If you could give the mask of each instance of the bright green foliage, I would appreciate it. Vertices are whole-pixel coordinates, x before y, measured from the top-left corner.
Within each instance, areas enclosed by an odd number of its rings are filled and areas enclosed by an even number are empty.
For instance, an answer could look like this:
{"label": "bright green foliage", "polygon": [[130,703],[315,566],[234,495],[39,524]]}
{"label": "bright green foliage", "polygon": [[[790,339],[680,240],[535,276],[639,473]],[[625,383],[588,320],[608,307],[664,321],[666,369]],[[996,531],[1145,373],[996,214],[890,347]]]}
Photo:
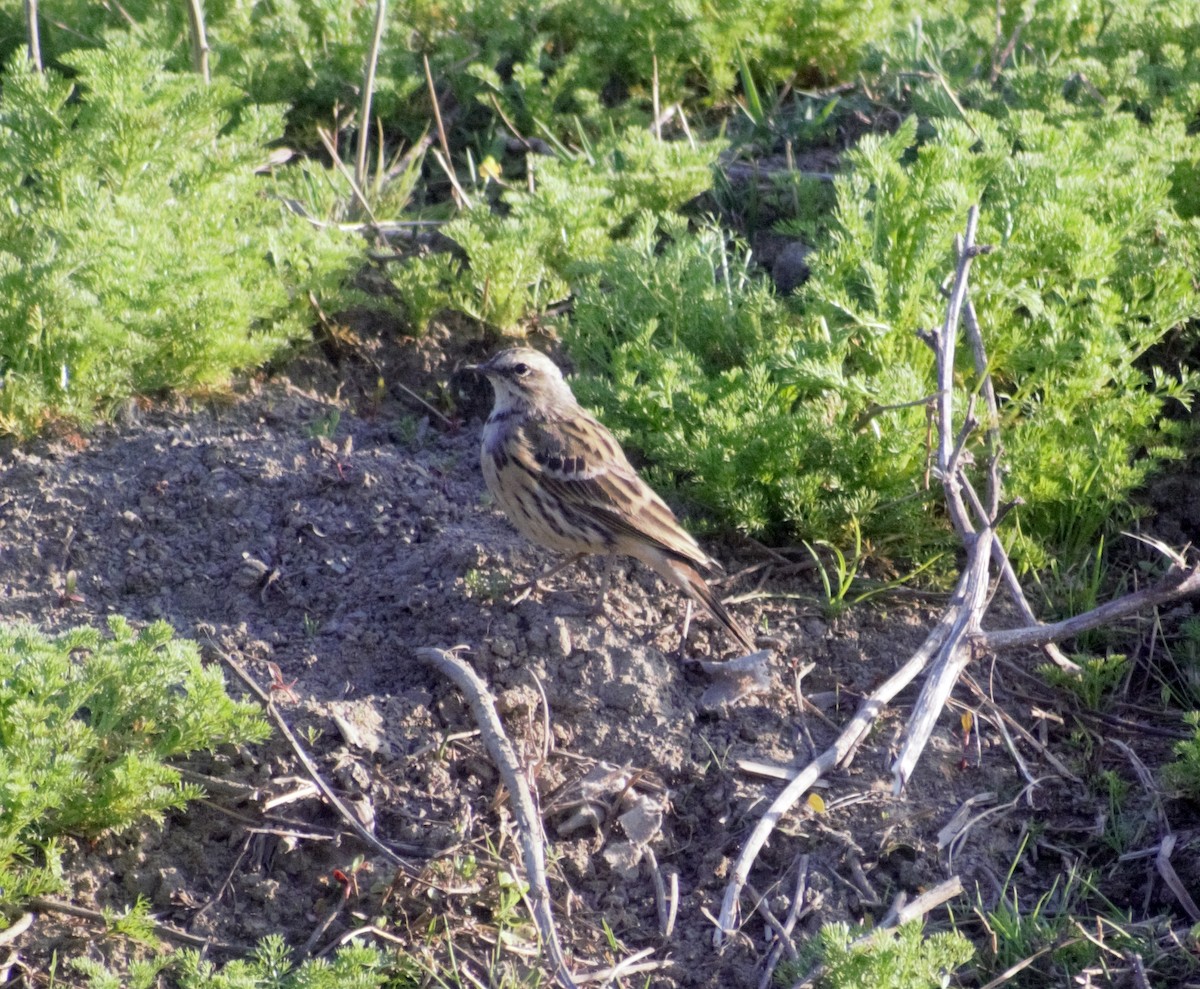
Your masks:
{"label": "bright green foliage", "polygon": [[[942,120],[937,139],[920,147],[914,162],[904,160],[911,128],[883,142],[867,141],[853,154],[855,167],[839,192],[839,230],[813,264],[814,277],[805,294],[809,314],[819,315],[841,347],[842,369],[860,377],[872,400],[884,405],[911,400],[932,391],[932,355],[914,338],[917,329],[938,325],[944,305],[937,286],[951,268],[950,242],[972,200],[983,204],[979,241],[1001,249],[974,267],[972,285],[1000,401],[1010,490],[1030,503],[1016,516],[1023,534],[1017,546],[1028,563],[1043,565],[1043,550],[1084,553],[1101,527],[1154,465],[1133,458],[1142,447],[1170,455],[1174,438],[1157,424],[1166,397],[1189,398],[1194,382],[1173,383],[1168,375],[1150,375],[1133,364],[1150,346],[1200,311],[1200,297],[1190,283],[1200,239],[1171,209],[1168,180],[1173,153],[1187,138],[1176,124],[1148,130],[1128,116],[1051,126],[1038,114],[1022,113],[1000,122],[972,115],[971,126]],[[879,421],[898,425],[910,438],[900,472],[922,455],[923,410],[913,409]],[[975,385],[968,354],[961,351],[964,392]]]}
{"label": "bright green foliage", "polygon": [[[1038,989],[1049,984],[1065,985],[1087,968],[1104,964],[1105,949],[1138,952],[1151,959],[1161,951],[1134,931],[1130,911],[1117,909],[1101,892],[1095,874],[1072,863],[1045,888],[1044,882],[1037,885],[1037,894],[1023,899],[1012,879],[1030,838],[1026,835],[1010,870],[1003,891],[993,906],[976,905],[975,910],[984,921],[987,933],[980,952],[978,974],[982,977],[1004,973],[1035,955],[1044,954],[1043,961],[1013,975],[1009,984],[1024,989]],[[1081,923],[1090,923],[1106,930],[1105,947],[1075,935]],[[1195,967],[1184,954],[1183,961],[1189,970]],[[1100,926],[1095,917],[1102,916],[1109,922]]]}
{"label": "bright green foliage", "polygon": [[121,831],[201,796],[199,788],[181,783],[178,772],[164,761],[201,749],[263,739],[269,733],[255,706],[234,701],[227,695],[219,668],[202,666],[195,643],[175,639],[168,625],[158,622],[136,635],[120,616],[109,620],[110,639],[89,627],[47,637],[31,626],[0,627],[0,887],[4,901],[16,903],[59,886],[59,835],[95,835],[107,830]]}
{"label": "bright green foliage", "polygon": [[[1155,464],[1140,451],[1176,457],[1180,438],[1161,419],[1165,400],[1189,401],[1196,382],[1171,371],[1146,371],[1135,361],[1176,327],[1200,314],[1200,297],[1190,281],[1200,255],[1200,230],[1173,212],[1169,179],[1174,155],[1188,138],[1174,122],[1148,129],[1129,116],[1055,126],[1028,111],[999,122],[973,114],[969,124],[943,119],[933,139],[918,144],[912,117],[895,135],[860,141],[838,186],[833,229],[811,260],[812,275],[789,314],[760,281],[730,274],[738,265],[712,231],[675,232],[665,247],[653,225],[612,253],[603,278],[580,288],[568,340],[590,374],[578,391],[692,496],[746,531],[846,540],[858,525],[869,547],[897,540],[909,557],[925,557],[946,538],[937,517],[940,491],[926,491],[927,423],[920,400],[936,391],[933,355],[916,333],[940,325],[946,305],[939,286],[953,270],[953,243],[971,203],[982,202],[979,242],[997,245],[998,253],[976,262],[971,283],[1002,408],[1009,493],[1027,499],[1012,537],[1025,564],[1042,566],[1049,555],[1084,553]],[[960,411],[976,381],[968,347],[959,349]]]}
{"label": "bright green foliage", "polygon": [[176,967],[179,989],[374,989],[385,986],[396,989],[424,984],[414,963],[376,949],[353,943],[342,947],[329,959],[309,959],[297,966],[291,959],[291,954],[281,937],[274,935],[263,939],[254,955],[247,959],[232,961],[219,968],[192,950],[182,952]]}
{"label": "bright green foliage", "polygon": [[[611,122],[645,122],[656,58],[663,106],[680,101],[691,111],[724,100],[736,88],[739,52],[762,84],[777,85],[798,74],[810,82],[851,76],[872,41],[886,36],[922,6],[917,0],[791,0],[755,0],[741,4],[699,3],[694,0],[620,0],[599,4],[586,0],[531,3],[514,0],[405,0],[390,3],[374,98],[377,113],[412,141],[429,121],[421,54],[428,54],[436,76],[474,116],[462,121],[461,137],[472,142],[495,116],[490,101],[493,96],[521,130],[535,136],[542,125],[563,136],[575,131],[574,117],[599,134]],[[271,4],[215,0],[204,5],[214,75],[240,87],[254,104],[288,103],[292,126],[308,142],[314,124],[329,125],[336,109],[344,119],[356,105],[374,18],[374,4],[329,0],[275,0]],[[184,72],[189,66],[184,5],[128,0],[118,6],[85,0],[62,0],[42,23],[43,47],[48,63],[74,62],[73,49],[100,43],[106,32],[129,29],[145,46],[173,51],[170,69]],[[7,58],[24,37],[21,2],[0,0],[0,57]]]}
{"label": "bright green foliage", "polygon": [[426,320],[443,307],[455,309],[510,333],[523,320],[566,298],[576,283],[603,264],[637,216],[668,213],[710,187],[711,167],[722,146],[717,142],[700,142],[695,149],[683,143],[660,143],[644,131],[629,131],[580,155],[536,160],[535,192],[506,191],[503,215],[483,203],[446,226],[443,231],[467,253],[467,265],[461,265],[441,255],[420,258],[392,273],[395,285],[416,332],[424,331]]}
{"label": "bright green foliage", "polygon": [[419,970],[413,962],[402,957],[355,943],[341,947],[328,959],[308,959],[297,965],[292,959],[292,953],[279,935],[272,935],[263,939],[251,957],[230,961],[222,966],[205,959],[195,950],[187,949],[175,955],[158,954],[147,960],[132,960],[123,974],[114,972],[102,963],[88,958],[72,959],[71,966],[86,977],[89,989],[151,989],[162,984],[162,975],[170,975],[170,984],[180,989],[383,989],[411,989],[423,984]]}
{"label": "bright green foliage", "polygon": [[[820,929],[818,944],[805,965],[820,964],[824,969],[815,984],[823,989],[856,989],[867,986],[877,989],[941,989],[955,970],[972,959],[975,951],[970,943],[958,933],[944,932],[924,936],[921,922],[914,922],[892,930],[881,930],[859,940],[846,924],[827,924]],[[779,966],[776,981],[781,985],[789,985],[804,973],[793,964]]]}
{"label": "bright green foliage", "polygon": [[1200,712],[1192,711],[1185,716],[1186,721],[1193,733],[1191,738],[1176,743],[1174,750],[1177,758],[1164,768],[1164,776],[1168,784],[1182,795],[1194,801],[1200,801]]}
{"label": "bright green foliage", "polygon": [[[996,6],[986,0],[969,0],[952,5],[939,5],[928,12],[921,41],[906,53],[925,68],[937,67],[958,83],[961,103],[999,114],[1011,109],[1038,109],[1058,118],[1095,119],[1108,111],[1131,112],[1146,121],[1165,112],[1191,116],[1200,98],[1200,66],[1193,54],[1200,49],[1200,23],[1192,0],[1124,0],[1114,3],[1103,0],[1051,0],[1033,5],[1005,6],[1000,29],[1007,40],[1021,24],[1019,42],[993,85],[988,72],[977,72],[978,65],[990,66],[996,39]],[[940,111],[946,108],[945,99],[935,95],[934,89],[914,80],[920,99]]]}
{"label": "bright green foliage", "polygon": [[163,72],[163,57],[112,35],[109,48],[72,54],[78,78],[31,74],[18,58],[4,76],[0,107],[0,370],[0,432],[29,433],[49,414],[87,419],[133,393],[224,384],[232,369],[256,367],[306,332],[308,294],[336,290],[355,246],[347,236],[320,231],[287,211],[253,170],[267,157],[266,145],[282,126],[278,111],[238,108],[241,94],[224,84],[204,87],[195,76]]}
{"label": "bright green foliage", "polygon": [[[664,471],[676,472],[686,492],[749,531],[761,532],[777,520],[781,494],[806,481],[793,467],[797,449],[811,449],[822,429],[791,413],[787,399],[773,381],[767,364],[793,336],[782,306],[764,282],[753,278],[727,254],[723,235],[712,227],[693,237],[682,223],[664,221],[661,231],[652,216],[642,216],[628,242],[615,248],[602,274],[579,287],[574,318],[566,331],[569,348],[590,373],[575,379],[576,393],[585,404],[603,405],[607,423],[657,466],[660,481]],[[805,465],[820,470],[811,458]]]}
{"label": "bright green foliage", "polygon": [[1067,672],[1052,664],[1046,664],[1039,669],[1047,681],[1057,687],[1075,694],[1084,708],[1089,711],[1104,711],[1111,705],[1112,696],[1129,677],[1130,673],[1128,658],[1120,653],[1102,657],[1078,655],[1073,657],[1080,668],[1079,673]]}

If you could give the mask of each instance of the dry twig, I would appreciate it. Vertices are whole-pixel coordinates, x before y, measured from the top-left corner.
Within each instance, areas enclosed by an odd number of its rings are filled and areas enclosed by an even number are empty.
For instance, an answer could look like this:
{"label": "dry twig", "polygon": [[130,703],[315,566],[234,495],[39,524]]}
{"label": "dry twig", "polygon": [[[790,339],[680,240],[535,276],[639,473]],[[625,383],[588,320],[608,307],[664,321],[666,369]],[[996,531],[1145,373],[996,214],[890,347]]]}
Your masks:
{"label": "dry twig", "polygon": [[[927,666],[931,668],[907,727],[904,746],[892,766],[894,789],[898,794],[908,781],[956,683],[970,660],[982,652],[1015,647],[1042,647],[1136,612],[1200,590],[1200,569],[1159,543],[1155,546],[1172,560],[1172,568],[1158,584],[1052,626],[1038,624],[994,531],[1013,503],[1002,502],[998,408],[979,325],[967,296],[968,275],[972,259],[991,250],[974,244],[979,209],[970,208],[965,234],[956,243],[958,261],[943,325],[938,331],[921,335],[935,350],[938,366],[936,471],[943,488],[948,515],[967,551],[967,561],[946,610],[921,647],[902,668],[866,698],[835,742],[806,766],[773,801],[748,838],[731,872],[713,942],[719,948],[737,926],[740,896],[756,858],[779,820],[827,770],[847,763],[886,705]],[[959,324],[964,325],[982,387],[969,401],[961,428],[954,429],[954,351]],[[994,562],[1028,627],[987,633],[980,627],[989,599],[990,566]],[[988,453],[985,496],[979,497],[965,473],[967,440],[980,423],[975,418],[975,404],[982,399]],[[1074,666],[1056,650],[1047,650],[1054,661],[1069,669]],[[1160,871],[1166,879],[1171,870],[1167,861]]]}
{"label": "dry twig", "polygon": [[545,869],[545,840],[542,824],[515,750],[504,731],[488,688],[471,667],[451,652],[434,648],[419,648],[416,652],[417,657],[443,674],[466,696],[480,730],[482,740],[510,795],[510,801],[519,835],[535,921],[560,985],[572,989],[578,984],[567,966],[557,933]]}
{"label": "dry twig", "polygon": [[252,692],[291,747],[293,751],[324,797],[354,833],[364,842],[415,881],[421,881],[417,869],[398,855],[365,827],[351,809],[347,807],[321,775],[315,764],[278,711],[271,698],[242,667],[239,663],[213,643],[209,643],[218,655]]}
{"label": "dry twig", "polygon": [[[206,951],[218,951],[226,953],[248,955],[255,949],[250,945],[228,943],[203,937],[177,928],[150,917],[148,920],[156,934],[177,942]],[[102,912],[45,897],[32,897],[24,905],[33,911],[58,913],[90,921],[106,929],[109,921]]]}
{"label": "dry twig", "polygon": [[355,173],[355,183],[360,190],[365,188],[367,155],[369,143],[371,108],[377,65],[386,19],[386,0],[377,0],[376,4],[374,26],[371,44],[368,53],[364,72]]}
{"label": "dry twig", "polygon": [[187,0],[186,7],[189,24],[189,36],[194,70],[200,75],[206,85],[210,84],[211,80],[209,58],[211,51],[207,38],[203,8],[201,0]]}
{"label": "dry twig", "polygon": [[43,67],[38,20],[38,0],[24,0],[24,16],[26,27],[27,53],[30,64],[36,72],[43,72]]}

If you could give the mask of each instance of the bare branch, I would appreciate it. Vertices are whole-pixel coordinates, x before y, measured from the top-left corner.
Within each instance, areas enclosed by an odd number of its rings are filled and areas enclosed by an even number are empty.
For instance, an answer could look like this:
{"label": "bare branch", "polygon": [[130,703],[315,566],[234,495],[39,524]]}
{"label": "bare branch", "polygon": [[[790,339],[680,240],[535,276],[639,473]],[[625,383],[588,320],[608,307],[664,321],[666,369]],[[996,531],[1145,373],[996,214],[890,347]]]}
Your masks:
{"label": "bare branch", "polygon": [[967,274],[974,255],[972,251],[978,220],[978,207],[974,206],[968,212],[967,229],[964,237],[958,239],[956,244],[958,259],[955,277],[946,316],[939,335],[938,352],[939,425],[943,430],[940,436],[938,463],[944,472],[950,465],[951,453],[954,351],[958,325],[967,287]]}
{"label": "bare branch", "polygon": [[1157,584],[1106,603],[1084,613],[1055,623],[1015,629],[975,633],[974,644],[980,650],[991,652],[1024,647],[1036,647],[1074,637],[1092,629],[1113,623],[1134,614],[1195,593],[1200,590],[1200,567],[1193,566],[1185,570],[1174,568]]}
{"label": "bare branch", "polygon": [[24,0],[24,14],[26,25],[28,59],[32,67],[39,72],[43,72],[43,65],[40,41],[40,32],[38,22],[38,0]]}
{"label": "bare branch", "polygon": [[949,634],[936,656],[907,726],[904,746],[892,766],[893,792],[898,795],[904,788],[961,673],[974,654],[971,646],[970,633],[976,631],[987,600],[989,580],[988,563],[994,533],[989,527],[978,533],[970,551],[968,565],[956,593],[961,602]]}
{"label": "bare branch", "polygon": [[516,752],[504,731],[488,688],[469,665],[451,652],[434,648],[416,649],[416,657],[435,668],[454,683],[468,700],[485,746],[510,794],[510,802],[519,835],[534,917],[559,983],[567,989],[573,989],[577,984],[566,963],[557,932],[545,868],[545,839],[541,820]]}

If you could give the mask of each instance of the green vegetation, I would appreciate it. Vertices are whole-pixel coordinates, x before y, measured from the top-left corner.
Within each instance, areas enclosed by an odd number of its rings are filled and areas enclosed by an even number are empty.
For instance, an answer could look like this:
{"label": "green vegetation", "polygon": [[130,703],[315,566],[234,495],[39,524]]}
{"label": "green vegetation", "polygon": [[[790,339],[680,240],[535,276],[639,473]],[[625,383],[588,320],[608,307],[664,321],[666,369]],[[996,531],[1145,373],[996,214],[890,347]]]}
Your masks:
{"label": "green vegetation", "polygon": [[798,962],[780,966],[776,974],[777,985],[789,986],[816,964],[822,968],[815,984],[823,989],[848,989],[865,986],[881,989],[939,989],[947,984],[954,971],[972,959],[975,951],[968,941],[956,933],[942,932],[925,936],[921,923],[910,923],[895,929],[878,931],[859,937],[846,924],[829,924],[822,927],[818,938],[810,947],[810,957]]}
{"label": "green vegetation", "polygon": [[345,989],[405,989],[421,985],[418,972],[397,957],[367,946],[351,944],[338,949],[330,959],[309,959],[298,965],[293,962],[290,950],[279,936],[267,936],[250,957],[218,965],[204,958],[195,950],[187,949],[174,956],[160,953],[149,959],[131,961],[126,973],[118,973],[91,959],[76,959],[72,966],[87,978],[88,989],[153,989],[161,984],[165,974],[178,989]]}
{"label": "green vegetation", "polygon": [[[1003,534],[1023,570],[1073,570],[1105,534],[1130,521],[1129,497],[1163,461],[1186,455],[1189,431],[1168,413],[1190,402],[1197,380],[1188,362],[1200,298],[1191,278],[1200,262],[1200,155],[1187,131],[1200,85],[1195,22],[1183,5],[1056,3],[1005,13],[997,34],[994,5],[968,0],[930,10],[920,3],[791,5],[769,0],[727,11],[672,4],[404,3],[390,6],[373,102],[385,145],[398,152],[427,134],[433,113],[423,60],[443,87],[450,158],[375,167],[365,203],[352,198],[341,171],[302,161],[264,177],[252,174],[282,134],[305,150],[355,143],[357,90],[368,55],[372,10],[318,0],[263,6],[212,4],[206,11],[215,85],[191,79],[182,6],[69,4],[43,29],[45,58],[67,75],[29,73],[12,50],[0,107],[10,225],[3,265],[11,291],[0,307],[0,429],[25,434],[52,415],[87,419],[132,393],[213,385],[304,337],[312,290],[327,312],[349,303],[353,244],[300,218],[362,218],[374,206],[440,219],[462,254],[426,253],[384,273],[414,334],[453,311],[501,335],[521,336],[531,321],[557,323],[581,371],[577,388],[668,485],[714,525],[769,539],[860,543],[863,555],[927,564],[950,545],[937,491],[928,490],[924,399],[932,392],[932,356],[916,334],[941,320],[941,286],[967,205],[982,204],[980,239],[1000,249],[976,269],[975,296],[1003,406],[1009,494],[1025,500]],[[859,73],[892,109],[890,132],[854,143],[833,186],[783,172],[770,188],[741,191],[719,177],[719,156],[830,142],[865,103],[804,90]],[[791,298],[779,298],[729,226],[739,216],[747,238],[764,218],[809,242],[811,277]],[[647,125],[654,100],[688,120],[687,139],[657,140]],[[513,132],[542,140],[550,155],[512,154]],[[20,6],[9,2],[3,13],[19,38]],[[445,169],[455,167],[460,194],[452,204]],[[976,375],[964,362],[959,386],[969,393]],[[569,317],[546,316],[571,300]]]}
{"label": "green vegetation", "polygon": [[1175,761],[1166,766],[1164,772],[1166,782],[1181,795],[1193,801],[1200,801],[1200,711],[1191,711],[1186,716],[1186,722],[1193,733],[1191,737],[1177,743],[1174,750],[1177,757]]}
{"label": "green vegetation", "polygon": [[162,819],[165,811],[181,807],[203,793],[197,786],[185,783],[167,760],[196,751],[264,739],[269,732],[256,707],[228,697],[219,668],[202,666],[196,644],[175,638],[166,623],[156,623],[136,635],[121,617],[109,620],[110,638],[89,627],[50,637],[29,626],[0,626],[0,886],[4,903],[15,904],[63,887],[60,843],[65,835],[95,836]]}
{"label": "green vegetation", "polygon": [[[955,238],[970,204],[981,206],[979,241],[997,249],[973,268],[973,294],[1001,404],[1007,496],[1023,500],[1001,532],[1021,570],[1039,581],[1049,603],[1071,608],[1096,600],[1117,580],[1106,571],[1111,535],[1137,518],[1129,497],[1165,464],[1194,455],[1195,431],[1183,414],[1196,395],[1200,310],[1200,27],[1193,0],[1057,0],[998,8],[992,0],[755,0],[747,3],[413,0],[390,4],[369,122],[358,119],[372,30],[372,4],[322,0],[205,4],[213,83],[193,75],[184,4],[63,0],[40,22],[45,72],[24,62],[24,5],[0,0],[0,433],[24,439],[55,420],[86,425],[138,395],[223,387],[233,374],[279,360],[308,339],[315,313],[383,305],[402,311],[407,333],[468,326],[494,344],[542,328],[563,341],[578,370],[573,387],[702,525],[810,546],[831,616],[874,592],[860,578],[882,560],[935,579],[954,547],[929,470],[927,401],[935,389],[932,355],[917,334],[940,324]],[[126,829],[196,795],[162,760],[187,751],[261,736],[262,727],[163,625],[136,636],[118,620],[111,641],[87,629],[50,639],[29,628],[5,631],[0,689],[0,888],[12,903],[62,886],[60,836]],[[1032,906],[1007,891],[990,916],[995,972],[1044,948],[1068,971],[1092,955],[1070,932],[1093,892],[1076,875]],[[829,927],[821,939],[828,980],[902,977],[932,985],[967,959],[961,941],[909,929],[852,946],[848,930]],[[219,972],[187,954],[170,964],[179,985],[377,985],[382,956],[350,948],[329,965],[289,966],[276,940]],[[810,277],[785,297],[749,248],[767,230],[805,241]],[[1100,841],[1120,852],[1139,834],[1123,779],[1106,767],[1094,776],[1110,822]],[[1085,708],[1111,705],[1130,668],[1115,654],[1067,682]],[[1195,708],[1198,633],[1192,628],[1160,684],[1165,704]],[[1200,795],[1200,755],[1195,737],[1181,742],[1164,777],[1185,798]],[[457,250],[429,252],[383,232],[434,222]],[[354,191],[342,165],[365,130],[373,142],[369,173]],[[980,383],[969,354],[960,353],[955,382],[960,408]],[[777,166],[837,152],[836,176]],[[125,974],[150,985],[166,963],[157,958]],[[426,58],[446,136],[436,134]],[[471,594],[494,594],[487,578],[470,574]],[[733,175],[732,162],[760,169],[751,180]]]}
{"label": "green vegetation", "polygon": [[342,282],[354,244],[344,235],[332,236],[291,215],[254,170],[268,158],[268,144],[282,128],[281,111],[241,106],[241,93],[224,82],[205,88],[197,78],[164,72],[165,56],[139,47],[128,36],[114,35],[106,48],[71,53],[74,80],[30,71],[17,59],[11,64],[0,89],[0,195],[7,206],[0,215],[0,431],[26,435],[50,417],[71,416],[85,421],[135,394],[227,384],[232,369],[256,367],[308,332],[310,291],[321,294]]}

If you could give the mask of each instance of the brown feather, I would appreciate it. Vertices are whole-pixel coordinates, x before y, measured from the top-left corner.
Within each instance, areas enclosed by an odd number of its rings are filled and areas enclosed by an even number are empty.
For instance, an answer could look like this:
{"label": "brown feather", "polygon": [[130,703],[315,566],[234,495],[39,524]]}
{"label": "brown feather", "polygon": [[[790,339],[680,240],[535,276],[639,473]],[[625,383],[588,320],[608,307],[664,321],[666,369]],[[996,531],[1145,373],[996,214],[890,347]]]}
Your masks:
{"label": "brown feather", "polygon": [[747,652],[756,649],[752,638],[728,612],[696,569],[717,570],[719,566],[682,527],[666,503],[639,477],[610,431],[578,404],[556,368],[544,355],[522,348],[501,352],[478,369],[491,378],[496,394],[496,404],[485,428],[481,462],[487,486],[511,522],[530,540],[568,554],[622,554],[636,557],[697,601]]}

